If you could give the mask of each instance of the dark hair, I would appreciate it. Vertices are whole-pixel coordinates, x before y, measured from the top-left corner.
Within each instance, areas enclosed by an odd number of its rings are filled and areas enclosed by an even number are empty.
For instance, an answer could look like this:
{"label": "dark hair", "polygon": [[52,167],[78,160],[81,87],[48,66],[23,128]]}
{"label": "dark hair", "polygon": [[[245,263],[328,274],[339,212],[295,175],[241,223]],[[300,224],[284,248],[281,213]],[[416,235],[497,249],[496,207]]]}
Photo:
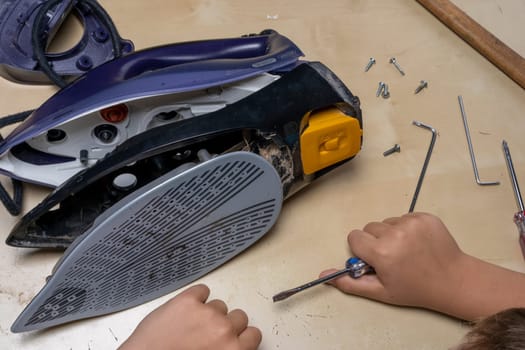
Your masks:
{"label": "dark hair", "polygon": [[525,349],[525,308],[512,308],[497,313],[482,320],[474,325],[474,326],[465,337],[463,343],[459,346],[459,350],[521,350]]}

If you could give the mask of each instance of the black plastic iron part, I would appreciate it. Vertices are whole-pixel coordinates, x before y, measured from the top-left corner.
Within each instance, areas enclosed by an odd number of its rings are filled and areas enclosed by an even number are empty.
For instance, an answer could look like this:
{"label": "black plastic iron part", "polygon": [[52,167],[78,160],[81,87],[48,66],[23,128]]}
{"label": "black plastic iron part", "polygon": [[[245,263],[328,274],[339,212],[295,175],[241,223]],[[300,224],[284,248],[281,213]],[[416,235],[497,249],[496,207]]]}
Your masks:
{"label": "black plastic iron part", "polygon": [[[68,82],[54,70],[47,57],[46,58],[45,47],[48,39],[46,27],[47,21],[47,14],[50,9],[56,6],[64,0],[49,0],[42,5],[37,14],[32,30],[31,37],[34,53],[34,57],[38,64],[39,69],[43,71],[46,75],[53,83],[62,88],[68,85]],[[91,11],[105,28],[109,31],[109,36],[111,40],[113,49],[113,58],[119,58],[122,54],[121,39],[113,22],[107,13],[97,1],[93,0],[77,0],[75,4],[75,8],[80,11]],[[86,63],[88,70],[94,67]]]}
{"label": "black plastic iron part", "polygon": [[131,191],[135,190],[182,164],[192,161],[199,149],[206,149],[211,153],[220,154],[247,144],[250,151],[262,154],[261,149],[278,146],[281,154],[289,154],[289,163],[284,159],[269,159],[283,178],[287,168],[292,169],[290,178],[283,185],[284,198],[291,194],[293,188],[299,188],[350,159],[343,160],[304,179],[300,157],[299,125],[306,113],[336,105],[349,117],[358,119],[362,129],[362,119],[359,99],[351,93],[341,81],[325,66],[318,62],[305,62],[282,76],[279,80],[243,99],[218,111],[149,130],[129,139],[94,165],[78,173],[59,187],[23,217],[12,230],[6,241],[7,245],[23,247],[64,248],[93,224],[94,220],[107,209],[131,192],[114,190],[112,180],[121,173],[131,173],[137,177],[137,184]]}
{"label": "black plastic iron part", "polygon": [[[17,179],[11,178],[12,185],[13,189],[13,194],[12,199],[5,187],[0,183],[0,201],[11,215],[16,216],[20,214],[22,209],[23,189],[23,183]],[[0,118],[0,129],[5,126],[21,122],[27,118],[34,110],[29,110]],[[0,142],[4,139],[0,134]]]}

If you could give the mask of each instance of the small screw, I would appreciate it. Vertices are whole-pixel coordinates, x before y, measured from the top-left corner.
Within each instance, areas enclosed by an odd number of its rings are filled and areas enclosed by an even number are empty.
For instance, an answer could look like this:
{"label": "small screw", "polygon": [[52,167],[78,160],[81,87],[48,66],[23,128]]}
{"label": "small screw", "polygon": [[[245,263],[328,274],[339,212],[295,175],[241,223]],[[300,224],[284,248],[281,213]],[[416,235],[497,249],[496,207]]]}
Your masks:
{"label": "small screw", "polygon": [[369,60],[369,61],[364,70],[366,73],[372,66],[372,65],[376,63],[376,61],[372,56]]}
{"label": "small screw", "polygon": [[405,73],[401,68],[398,63],[397,64],[396,58],[392,57],[389,62],[394,65],[399,72],[400,72],[404,77]]}
{"label": "small screw", "polygon": [[416,89],[414,93],[417,94],[423,89],[428,87],[428,82],[424,80],[421,80],[419,85]]}
{"label": "small screw", "polygon": [[386,99],[390,97],[390,94],[388,84],[385,83],[383,88],[382,97]]}
{"label": "small screw", "polygon": [[399,144],[395,144],[392,148],[389,149],[384,152],[383,151],[383,156],[385,156],[385,157],[392,154],[396,152],[400,152],[400,146]]}
{"label": "small screw", "polygon": [[385,83],[384,83],[380,81],[379,84],[378,89],[376,93],[376,97],[379,97],[381,94],[385,86]]}

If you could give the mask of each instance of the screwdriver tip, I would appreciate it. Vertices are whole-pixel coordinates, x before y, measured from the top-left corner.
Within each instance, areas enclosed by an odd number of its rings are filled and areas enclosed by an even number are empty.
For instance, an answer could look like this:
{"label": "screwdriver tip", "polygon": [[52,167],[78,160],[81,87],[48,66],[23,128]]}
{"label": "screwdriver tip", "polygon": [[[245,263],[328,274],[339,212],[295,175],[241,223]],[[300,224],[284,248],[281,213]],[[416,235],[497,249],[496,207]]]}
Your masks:
{"label": "screwdriver tip", "polygon": [[276,302],[281,301],[289,297],[298,292],[297,290],[286,290],[288,291],[284,291],[277,294],[272,297],[273,302]]}

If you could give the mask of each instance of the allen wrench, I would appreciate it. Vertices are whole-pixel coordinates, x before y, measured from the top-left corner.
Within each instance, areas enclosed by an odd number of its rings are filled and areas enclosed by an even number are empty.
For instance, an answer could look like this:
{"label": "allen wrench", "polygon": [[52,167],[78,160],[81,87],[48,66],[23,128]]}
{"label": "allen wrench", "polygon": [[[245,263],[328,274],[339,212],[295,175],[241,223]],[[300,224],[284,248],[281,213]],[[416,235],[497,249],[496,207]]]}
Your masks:
{"label": "allen wrench", "polygon": [[494,185],[498,185],[501,183],[498,181],[484,181],[486,182],[481,181],[479,175],[475,159],[472,143],[466,117],[462,96],[459,94],[458,98],[461,114],[463,122],[467,140],[469,151],[475,178],[477,184],[484,186]]}
{"label": "allen wrench", "polygon": [[430,159],[436,139],[437,132],[434,128],[421,122],[417,121],[413,121],[412,124],[416,125],[416,126],[424,128],[432,132],[432,136],[424,162],[418,181],[415,192],[413,196],[411,204],[408,212],[410,213],[414,211],[414,209],[423,181]]}

